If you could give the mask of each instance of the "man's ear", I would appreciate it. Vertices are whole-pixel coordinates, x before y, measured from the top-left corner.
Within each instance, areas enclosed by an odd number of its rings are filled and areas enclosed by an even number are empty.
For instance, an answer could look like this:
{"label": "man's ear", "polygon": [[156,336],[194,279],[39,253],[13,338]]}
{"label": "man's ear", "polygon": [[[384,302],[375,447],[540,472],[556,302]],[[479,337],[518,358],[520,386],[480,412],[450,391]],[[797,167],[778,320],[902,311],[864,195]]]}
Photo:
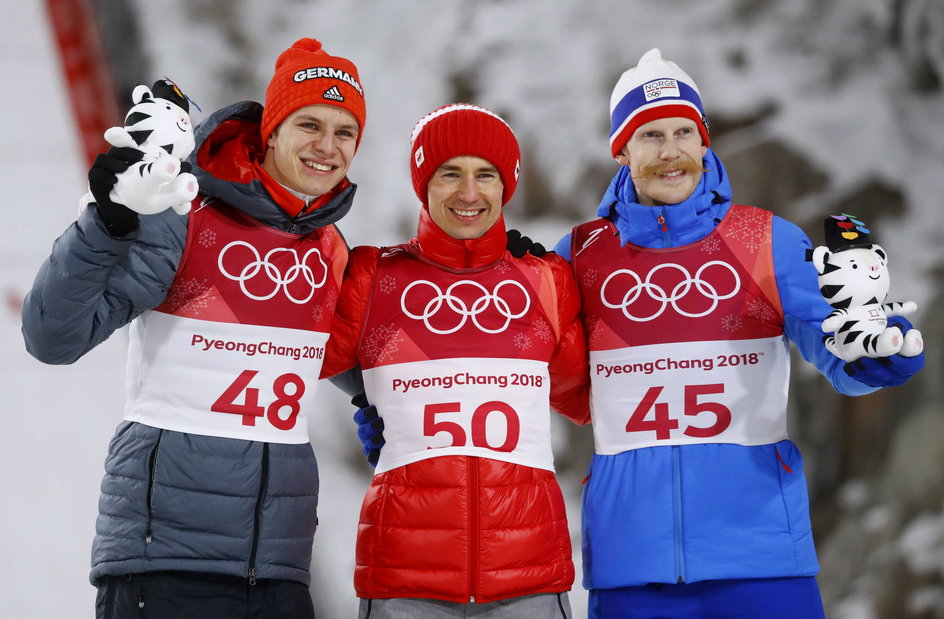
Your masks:
{"label": "man's ear", "polygon": [[630,159],[628,155],[627,149],[625,145],[618,155],[616,155],[615,159],[620,166],[626,166],[630,165]]}

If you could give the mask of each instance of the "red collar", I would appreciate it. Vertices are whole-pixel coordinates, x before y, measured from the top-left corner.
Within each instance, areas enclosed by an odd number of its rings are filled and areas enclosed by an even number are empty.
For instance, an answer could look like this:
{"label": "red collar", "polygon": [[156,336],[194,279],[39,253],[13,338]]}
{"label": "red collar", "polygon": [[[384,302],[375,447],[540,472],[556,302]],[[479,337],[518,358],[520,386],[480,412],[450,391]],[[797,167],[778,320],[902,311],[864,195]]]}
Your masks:
{"label": "red collar", "polygon": [[280,207],[284,210],[293,218],[297,217],[303,210],[307,213],[315,210],[332,199],[336,195],[351,184],[346,176],[334,187],[329,191],[313,200],[306,210],[305,202],[271,177],[265,170],[259,161],[253,161],[253,168],[257,178],[261,181],[264,187]]}
{"label": "red collar", "polygon": [[418,250],[420,254],[443,266],[454,269],[474,269],[490,265],[504,257],[507,241],[505,225],[502,215],[482,237],[466,240],[455,239],[446,234],[429,216],[428,210],[424,207],[420,213],[417,235],[411,242]]}

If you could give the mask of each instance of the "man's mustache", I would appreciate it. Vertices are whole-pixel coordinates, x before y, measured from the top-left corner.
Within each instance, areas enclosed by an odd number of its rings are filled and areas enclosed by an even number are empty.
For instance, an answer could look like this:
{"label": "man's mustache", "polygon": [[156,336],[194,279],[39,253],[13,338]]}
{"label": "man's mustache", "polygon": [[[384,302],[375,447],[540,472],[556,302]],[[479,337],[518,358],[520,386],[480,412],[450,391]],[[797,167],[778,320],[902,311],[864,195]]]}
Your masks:
{"label": "man's mustache", "polygon": [[634,180],[660,176],[670,171],[680,171],[687,174],[702,173],[709,171],[704,165],[690,158],[686,158],[669,163],[660,163],[647,166],[636,172],[631,175]]}

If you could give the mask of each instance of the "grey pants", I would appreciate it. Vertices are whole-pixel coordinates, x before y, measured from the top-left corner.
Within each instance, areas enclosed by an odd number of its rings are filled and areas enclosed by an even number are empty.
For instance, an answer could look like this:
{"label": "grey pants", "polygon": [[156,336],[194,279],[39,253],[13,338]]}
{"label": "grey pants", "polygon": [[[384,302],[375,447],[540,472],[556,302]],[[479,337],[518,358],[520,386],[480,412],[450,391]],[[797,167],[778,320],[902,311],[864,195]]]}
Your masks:
{"label": "grey pants", "polygon": [[490,619],[571,619],[571,611],[568,596],[565,592],[557,594],[541,594],[517,597],[484,604],[468,603],[453,603],[440,600],[399,598],[383,599],[360,599],[358,619],[442,619],[465,618]]}

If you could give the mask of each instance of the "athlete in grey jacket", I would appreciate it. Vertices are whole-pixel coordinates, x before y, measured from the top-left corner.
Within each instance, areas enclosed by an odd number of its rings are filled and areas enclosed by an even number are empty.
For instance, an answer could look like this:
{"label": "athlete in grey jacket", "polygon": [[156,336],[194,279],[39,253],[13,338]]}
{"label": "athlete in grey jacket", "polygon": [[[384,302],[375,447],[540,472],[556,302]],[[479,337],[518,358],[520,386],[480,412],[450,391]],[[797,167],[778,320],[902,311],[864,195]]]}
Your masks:
{"label": "athlete in grey jacket", "polygon": [[97,616],[313,616],[309,572],[318,496],[318,469],[304,420],[312,405],[323,350],[348,249],[333,224],[348,212],[356,188],[346,177],[364,126],[365,106],[355,66],[348,60],[327,54],[314,39],[302,39],[280,55],[263,107],[253,102],[237,103],[210,116],[196,131],[196,148],[190,159],[201,190],[187,216],[169,210],[139,217],[134,204],[116,204],[108,193],[127,166],[129,149],[115,149],[99,157],[89,176],[94,200],[56,242],[23,306],[23,332],[28,351],[43,363],[72,363],[131,321],[125,418],[112,439],[106,461],[92,556],[91,581],[98,586]]}

